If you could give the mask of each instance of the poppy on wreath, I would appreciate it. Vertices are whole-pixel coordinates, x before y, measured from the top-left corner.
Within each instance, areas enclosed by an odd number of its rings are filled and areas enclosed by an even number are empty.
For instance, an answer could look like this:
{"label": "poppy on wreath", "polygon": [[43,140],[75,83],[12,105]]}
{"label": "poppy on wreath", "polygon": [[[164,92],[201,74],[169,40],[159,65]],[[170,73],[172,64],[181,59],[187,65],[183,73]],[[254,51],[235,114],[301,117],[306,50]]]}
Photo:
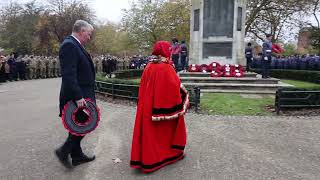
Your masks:
{"label": "poppy on wreath", "polygon": [[223,76],[226,77],[234,77],[234,66],[233,66],[230,64],[225,64],[222,68]]}
{"label": "poppy on wreath", "polygon": [[213,62],[210,64],[209,65],[208,67],[210,71],[221,71],[221,65],[217,62]]}
{"label": "poppy on wreath", "polygon": [[234,67],[234,77],[243,77],[244,75],[244,71],[245,71],[243,67],[244,66],[238,65],[240,64],[235,64]]}
{"label": "poppy on wreath", "polygon": [[200,66],[196,64],[192,64],[190,65],[189,66],[188,71],[191,72],[200,72]]}
{"label": "poppy on wreath", "polygon": [[213,77],[221,77],[223,73],[219,70],[218,69],[216,70],[211,71],[210,76]]}
{"label": "poppy on wreath", "polygon": [[205,64],[202,64],[200,67],[200,72],[205,73],[210,72],[209,66]]}
{"label": "poppy on wreath", "polygon": [[213,62],[209,65],[209,69],[211,73],[210,74],[211,77],[220,77],[222,76],[221,65],[217,62]]}

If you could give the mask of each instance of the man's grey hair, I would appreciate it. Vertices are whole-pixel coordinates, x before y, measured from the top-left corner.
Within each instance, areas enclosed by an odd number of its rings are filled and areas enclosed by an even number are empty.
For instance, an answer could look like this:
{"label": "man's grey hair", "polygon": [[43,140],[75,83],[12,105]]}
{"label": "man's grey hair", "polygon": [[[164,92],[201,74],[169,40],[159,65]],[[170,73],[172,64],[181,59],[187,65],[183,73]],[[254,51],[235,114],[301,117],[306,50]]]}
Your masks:
{"label": "man's grey hair", "polygon": [[72,31],[73,32],[77,33],[81,32],[82,29],[91,30],[95,29],[93,27],[93,26],[86,21],[82,20],[78,20],[74,23]]}

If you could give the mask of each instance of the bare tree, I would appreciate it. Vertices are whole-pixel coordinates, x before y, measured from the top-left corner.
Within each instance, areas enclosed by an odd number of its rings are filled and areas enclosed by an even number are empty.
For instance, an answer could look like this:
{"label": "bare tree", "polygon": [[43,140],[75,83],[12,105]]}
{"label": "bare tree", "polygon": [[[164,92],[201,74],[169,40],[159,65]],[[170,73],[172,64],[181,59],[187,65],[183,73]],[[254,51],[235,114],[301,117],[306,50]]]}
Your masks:
{"label": "bare tree", "polygon": [[55,0],[50,2],[51,6],[48,10],[50,12],[48,17],[50,26],[51,26],[51,31],[55,36],[59,42],[62,42],[65,37],[70,34],[71,34],[72,27],[75,21],[79,19],[82,19],[92,23],[95,17],[92,10],[89,8],[87,4],[85,4],[83,0]]}
{"label": "bare tree", "polygon": [[249,0],[247,6],[248,7],[247,11],[246,34],[248,35],[252,34],[260,39],[263,39],[265,33],[271,33],[274,37],[273,41],[277,41],[283,38],[285,34],[302,23],[303,19],[301,17],[305,16],[309,13],[311,1],[309,0]]}
{"label": "bare tree", "polygon": [[313,7],[313,11],[312,13],[317,23],[317,28],[320,29],[320,24],[318,16],[317,18],[317,13],[320,13],[320,0],[313,0],[313,5],[312,3]]}

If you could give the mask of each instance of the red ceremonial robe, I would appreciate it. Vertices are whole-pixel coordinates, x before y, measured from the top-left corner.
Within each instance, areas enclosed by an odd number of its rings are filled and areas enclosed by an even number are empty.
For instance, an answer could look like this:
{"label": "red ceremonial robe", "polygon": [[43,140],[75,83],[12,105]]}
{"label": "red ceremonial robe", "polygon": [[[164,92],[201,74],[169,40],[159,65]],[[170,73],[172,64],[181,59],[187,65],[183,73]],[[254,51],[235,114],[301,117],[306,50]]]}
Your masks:
{"label": "red ceremonial robe", "polygon": [[186,143],[186,129],[184,119],[184,115],[189,103],[188,95],[184,87],[180,88],[180,81],[174,69],[170,64],[161,62],[162,63],[149,63],[143,73],[141,80],[139,91],[139,98],[132,141],[131,158],[130,164],[132,168],[139,168],[146,173],[154,171],[169,164],[176,162],[184,157],[184,150]]}

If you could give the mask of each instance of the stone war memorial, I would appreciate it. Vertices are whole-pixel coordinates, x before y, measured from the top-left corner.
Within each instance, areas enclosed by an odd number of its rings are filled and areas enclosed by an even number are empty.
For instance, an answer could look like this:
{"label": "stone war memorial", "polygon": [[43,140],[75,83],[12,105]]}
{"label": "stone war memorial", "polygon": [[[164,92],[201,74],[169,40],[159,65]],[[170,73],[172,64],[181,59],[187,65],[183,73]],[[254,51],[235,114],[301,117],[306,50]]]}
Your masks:
{"label": "stone war memorial", "polygon": [[245,46],[244,42],[245,32],[244,28],[245,22],[246,0],[191,0],[191,18],[190,37],[191,35],[190,44],[190,63],[197,64],[209,64],[214,61],[223,64],[239,64],[245,66],[244,47]]}
{"label": "stone war memorial", "polygon": [[[199,88],[202,93],[232,93],[251,94],[275,95],[278,88],[288,86],[280,82],[280,79],[273,78],[265,79],[261,79],[257,73],[253,72],[245,72],[244,68],[247,64],[245,58],[245,44],[244,40],[245,36],[246,6],[246,0],[191,0],[190,44],[189,59],[189,72],[185,72],[179,73],[181,81],[186,87],[192,88]],[[233,66],[236,70],[231,70],[231,66]],[[234,75],[230,72],[234,71]],[[224,71],[220,69],[225,68]]]}

